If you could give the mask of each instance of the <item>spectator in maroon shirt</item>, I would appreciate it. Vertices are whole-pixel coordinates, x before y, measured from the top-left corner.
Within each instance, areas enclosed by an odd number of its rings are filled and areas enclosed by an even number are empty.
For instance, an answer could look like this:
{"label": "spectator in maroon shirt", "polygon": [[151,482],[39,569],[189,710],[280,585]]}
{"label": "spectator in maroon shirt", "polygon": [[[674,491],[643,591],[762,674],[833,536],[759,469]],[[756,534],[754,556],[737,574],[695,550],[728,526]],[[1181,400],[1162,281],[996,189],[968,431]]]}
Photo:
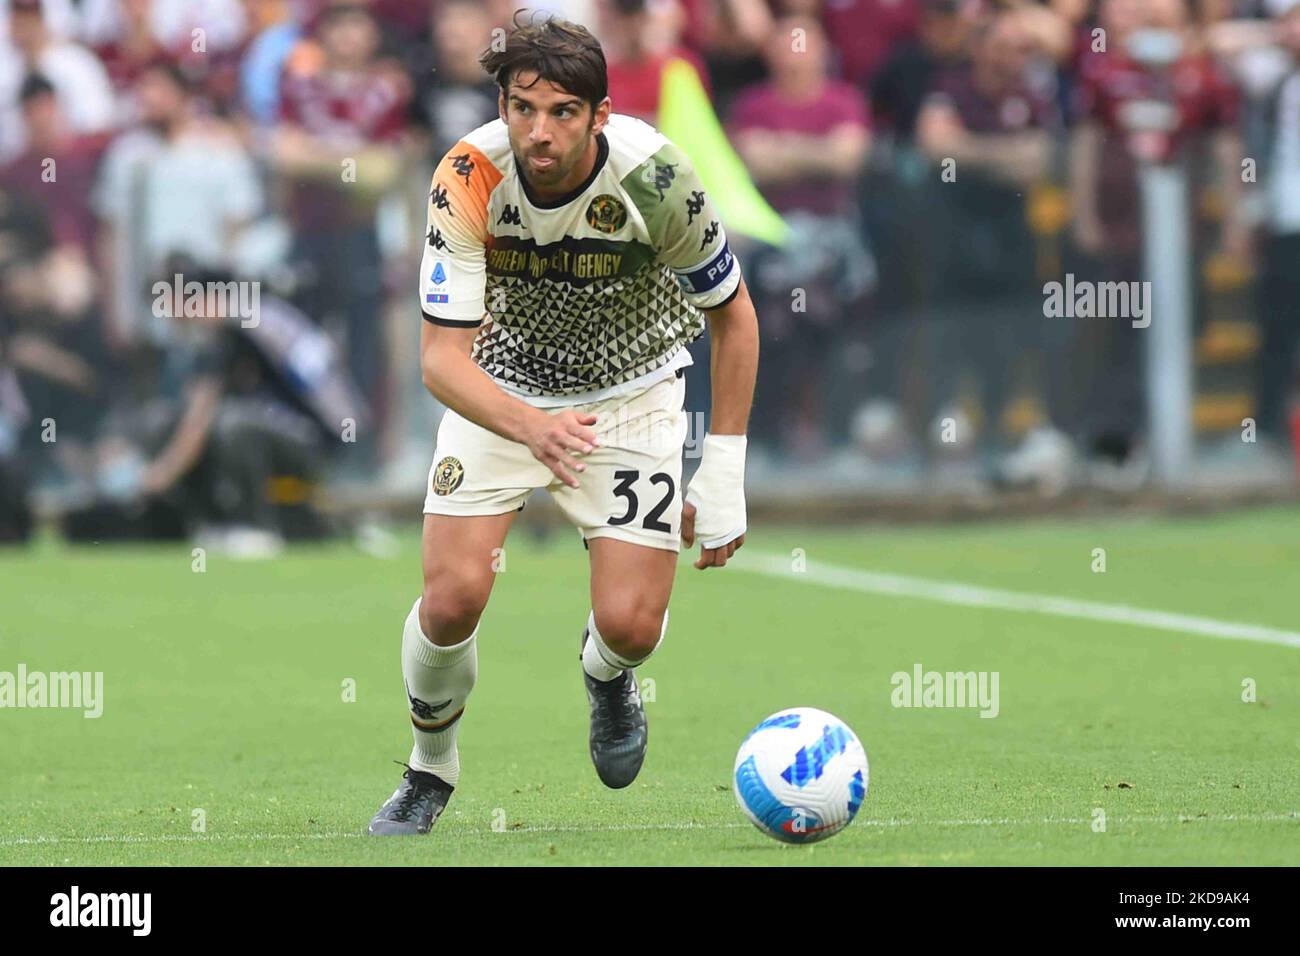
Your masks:
{"label": "spectator in maroon shirt", "polygon": [[0,58],[0,157],[9,158],[21,151],[26,133],[22,126],[18,97],[23,80],[31,72],[40,73],[54,86],[70,123],[81,132],[100,132],[112,128],[116,117],[112,90],[102,64],[92,52],[79,44],[62,39],[47,26],[39,0],[10,0],[10,37],[12,44]]}
{"label": "spectator in maroon shirt", "polygon": [[119,96],[130,92],[141,73],[166,52],[155,35],[150,19],[152,0],[121,0],[119,26],[115,35],[96,44],[93,50],[104,65],[115,93]]}
{"label": "spectator in maroon shirt", "polygon": [[[279,122],[272,148],[272,161],[295,185],[294,219],[300,228],[331,227],[369,219],[374,210],[374,199],[396,181],[395,159],[404,139],[410,84],[390,62],[379,59],[380,34],[372,16],[361,3],[330,6],[318,17],[315,38],[306,42],[310,49],[294,53],[282,82]],[[341,174],[343,161],[357,160],[356,182],[345,182]]]}
{"label": "spectator in maroon shirt", "polygon": [[990,425],[981,435],[983,452],[990,457],[1001,451],[1000,425],[1011,397],[1016,360],[1040,332],[1028,323],[1037,302],[1035,242],[1027,226],[1025,196],[1047,174],[1053,149],[1049,130],[1056,122],[1050,98],[1029,84],[1029,66],[1039,49],[1032,33],[1016,12],[995,14],[976,28],[970,64],[946,72],[921,110],[917,123],[917,143],[934,165],[935,214],[941,221],[931,253],[934,271],[940,278],[937,291],[939,357],[936,379],[945,389],[934,409],[953,401],[952,384],[964,369],[980,380],[985,416]]}
{"label": "spectator in maroon shirt", "polygon": [[[714,106],[720,116],[730,113],[736,94],[742,89],[766,78],[763,50],[773,27],[773,15],[766,0],[678,0],[685,14],[685,27],[681,34],[682,42],[702,57],[714,88]],[[788,4],[777,4],[790,14],[799,12],[788,8]],[[815,5],[810,15],[816,16]]]}
{"label": "spectator in maroon shirt", "polygon": [[[1201,44],[1191,24],[1185,0],[1105,0],[1101,9],[1101,27],[1106,31],[1106,51],[1087,50],[1080,62],[1079,121],[1072,136],[1071,184],[1075,207],[1075,239],[1082,250],[1093,255],[1105,249],[1110,256],[1138,257],[1141,243],[1136,169],[1141,160],[1182,162],[1191,159],[1208,138],[1221,166],[1225,206],[1233,210],[1241,190],[1240,165],[1241,145],[1235,129],[1240,109],[1238,90]],[[1135,61],[1128,48],[1139,29],[1162,31],[1182,44],[1184,52],[1165,77]],[[1137,132],[1125,127],[1124,115],[1138,101],[1167,101],[1171,96],[1175,126],[1167,132]],[[1226,249],[1243,255],[1247,247],[1245,227],[1236,216],[1226,216],[1222,241]]]}
{"label": "spectator in maroon shirt", "polygon": [[[1189,171],[1189,200],[1197,193],[1204,161],[1213,153],[1219,170],[1219,188],[1226,212],[1218,235],[1219,250],[1240,259],[1248,254],[1251,236],[1240,212],[1242,148],[1235,128],[1239,111],[1238,90],[1205,49],[1185,0],[1105,0],[1100,11],[1100,25],[1105,31],[1106,51],[1087,50],[1079,64],[1079,118],[1071,136],[1069,173],[1074,216],[1072,237],[1085,257],[1080,269],[1092,281],[1127,282],[1142,279],[1143,229],[1138,171],[1142,162],[1175,163]],[[1094,356],[1092,394],[1085,403],[1084,443],[1101,465],[1141,468],[1133,454],[1143,418],[1142,340],[1127,322],[1080,326],[1089,343],[1081,352]],[[1130,51],[1134,40],[1160,39],[1181,45],[1181,55],[1166,72],[1139,64]],[[1174,124],[1165,131],[1132,129],[1125,120],[1139,102],[1168,107]]]}
{"label": "spectator in maroon shirt", "polygon": [[28,135],[28,145],[26,151],[0,169],[0,187],[39,201],[48,221],[55,246],[79,257],[88,270],[92,256],[97,221],[89,200],[99,161],[109,141],[109,134],[79,134],[72,129],[60,104],[56,89],[42,75],[30,74],[21,88],[20,101]]}
{"label": "spectator in maroon shirt", "polygon": [[917,120],[918,142],[934,161],[955,160],[954,170],[973,167],[986,179],[1017,190],[1044,176],[1051,146],[1046,130],[1052,113],[1049,101],[1028,83],[1027,68],[1035,50],[1032,40],[1015,13],[998,14],[978,29],[971,64],[949,70],[937,81],[935,92],[928,98]]}
{"label": "spectator in maroon shirt", "polygon": [[1257,311],[1262,343],[1257,356],[1258,365],[1256,414],[1261,442],[1285,448],[1287,420],[1297,379],[1297,348],[1300,344],[1300,0],[1280,0],[1274,31],[1277,45],[1290,55],[1289,69],[1283,74],[1269,100],[1264,168],[1269,200],[1261,241],[1261,264],[1257,294]]}
{"label": "spectator in maroon shirt", "polygon": [[971,63],[945,71],[923,106],[917,122],[917,143],[938,169],[941,205],[952,218],[955,232],[941,248],[952,257],[945,272],[949,291],[956,296],[1014,294],[1033,278],[1033,245],[1025,222],[1025,192],[1047,174],[1052,150],[1049,130],[1056,122],[1050,99],[1029,85],[1027,70],[1034,51],[1032,40],[1015,12],[996,15],[977,28]]}
{"label": "spectator in maroon shirt", "polygon": [[920,20],[921,0],[823,0],[823,19],[832,44],[838,56],[840,75],[850,82],[868,88],[875,74],[896,46],[915,35]]}
{"label": "spectator in maroon shirt", "polygon": [[416,126],[427,132],[429,139],[427,153],[435,164],[468,131],[498,118],[499,88],[479,63],[483,36],[489,36],[494,23],[488,10],[477,0],[443,0],[425,26],[431,41],[422,57],[417,58],[415,93],[412,105],[412,119]]}
{"label": "spectator in maroon shirt", "polygon": [[[404,63],[412,62],[424,45],[431,18],[436,19],[440,14],[444,5],[442,0],[369,0],[369,8],[380,28],[385,49]],[[489,36],[476,38],[477,45],[482,48]],[[487,5],[480,2],[481,9]]]}
{"label": "spectator in maroon shirt", "polygon": [[886,125],[901,141],[910,142],[914,135],[917,118],[937,76],[944,70],[958,64],[965,57],[971,21],[964,13],[962,0],[924,0],[923,11],[916,37],[897,46],[871,84],[871,95],[875,119]]}
{"label": "spectator in maroon shirt", "polygon": [[[860,335],[866,294],[874,283],[875,265],[866,245],[854,191],[870,147],[870,126],[863,92],[853,85],[828,78],[829,48],[819,24],[813,18],[789,18],[777,21],[767,42],[766,57],[772,79],[740,93],[728,125],[730,135],[760,189],[786,220],[792,235],[782,250],[756,249],[752,261],[755,298],[765,302],[764,347],[778,357],[767,366],[775,372],[760,383],[755,419],[757,440],[781,443],[790,453],[808,457],[824,452],[829,436],[843,429],[847,410],[832,400],[834,384],[848,379],[835,364],[840,351],[835,345],[846,335]],[[798,308],[791,308],[792,289],[804,291]]]}
{"label": "spectator in maroon shirt", "polygon": [[756,182],[778,211],[800,209],[822,215],[837,214],[852,206],[855,183],[870,147],[870,123],[862,90],[848,83],[828,78],[827,39],[815,22],[790,17],[777,23],[765,49],[772,79],[741,92],[728,120],[728,132]]}
{"label": "spectator in maroon shirt", "polygon": [[[178,65],[212,104],[222,108],[230,104],[236,91],[239,61],[251,37],[239,0],[118,0],[116,13],[97,34],[94,50],[107,71],[116,97],[130,99],[137,78],[154,63],[164,59]],[[133,104],[129,105],[123,120],[135,120]]]}
{"label": "spectator in maroon shirt", "polygon": [[672,7],[652,9],[645,0],[605,0],[601,5],[601,41],[606,56],[609,92],[615,112],[635,116],[653,125],[657,124],[663,71],[670,60],[682,59],[694,67],[706,89],[711,93],[707,72],[701,59],[693,52],[680,45],[679,40],[685,21],[679,9]]}
{"label": "spectator in maroon shirt", "polygon": [[103,389],[109,365],[103,346],[102,325],[97,309],[99,285],[92,263],[95,223],[90,197],[98,162],[107,144],[108,135],[78,134],[71,129],[53,85],[39,74],[30,74],[21,86],[20,101],[28,135],[28,150],[0,170],[0,196],[8,194],[30,204],[41,220],[27,235],[37,249],[24,271],[30,282],[13,284],[11,292],[26,285],[27,294],[0,304],[12,312],[15,336],[10,346],[20,370],[20,381],[38,420],[54,417],[69,437],[55,450],[60,463],[70,466],[83,449],[106,399]]}
{"label": "spectator in maroon shirt", "polygon": [[[398,184],[406,144],[411,92],[409,81],[395,64],[380,57],[381,31],[365,5],[354,3],[328,6],[317,20],[315,33],[318,55],[294,55],[283,82],[279,127],[272,136],[271,160],[289,186],[290,215],[295,234],[294,260],[303,285],[300,304],[309,315],[342,324],[352,377],[383,422],[388,405],[381,393],[385,367],[383,322],[384,272],[376,221],[378,202]],[[377,436],[366,434],[358,444],[359,453],[373,464],[378,453]]]}

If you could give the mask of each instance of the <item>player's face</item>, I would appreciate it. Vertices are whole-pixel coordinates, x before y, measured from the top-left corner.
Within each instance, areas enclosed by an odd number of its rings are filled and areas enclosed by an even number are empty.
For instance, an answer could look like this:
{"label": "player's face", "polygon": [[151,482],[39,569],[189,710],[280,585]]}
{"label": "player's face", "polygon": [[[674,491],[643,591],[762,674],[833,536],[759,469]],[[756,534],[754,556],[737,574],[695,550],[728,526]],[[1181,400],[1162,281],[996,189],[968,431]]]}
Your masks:
{"label": "player's face", "polygon": [[583,177],[580,166],[594,137],[603,129],[609,113],[608,97],[594,110],[582,99],[535,74],[521,71],[511,82],[508,92],[501,96],[499,107],[518,166],[530,185],[543,192],[560,193],[578,184]]}

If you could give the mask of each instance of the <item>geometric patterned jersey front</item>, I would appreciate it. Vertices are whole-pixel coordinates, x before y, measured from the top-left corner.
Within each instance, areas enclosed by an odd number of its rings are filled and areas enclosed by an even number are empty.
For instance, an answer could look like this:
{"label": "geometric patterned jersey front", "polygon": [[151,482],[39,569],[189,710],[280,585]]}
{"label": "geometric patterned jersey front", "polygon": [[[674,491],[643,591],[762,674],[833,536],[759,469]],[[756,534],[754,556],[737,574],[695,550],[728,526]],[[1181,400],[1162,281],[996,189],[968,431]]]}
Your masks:
{"label": "geometric patterned jersey front", "polygon": [[716,211],[685,154],[650,125],[632,117],[613,113],[598,139],[598,156],[590,177],[569,194],[549,203],[538,198],[518,171],[503,121],[496,119],[462,138],[437,165],[429,195],[428,227],[419,283],[423,317],[436,324],[478,328],[472,357],[502,388],[535,406],[580,404],[640,390],[691,362],[684,346],[702,334],[705,322],[699,310],[722,306],[737,294],[741,274]]}

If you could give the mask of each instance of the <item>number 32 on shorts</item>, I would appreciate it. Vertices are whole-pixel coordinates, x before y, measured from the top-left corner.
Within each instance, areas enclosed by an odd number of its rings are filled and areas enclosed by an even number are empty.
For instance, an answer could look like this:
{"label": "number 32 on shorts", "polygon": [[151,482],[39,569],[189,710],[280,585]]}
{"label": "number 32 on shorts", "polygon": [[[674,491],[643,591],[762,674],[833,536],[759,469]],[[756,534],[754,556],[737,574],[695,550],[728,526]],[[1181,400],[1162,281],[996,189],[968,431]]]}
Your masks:
{"label": "number 32 on shorts", "polygon": [[[663,488],[662,495],[644,516],[640,525],[647,530],[668,533],[672,532],[672,526],[661,519],[673,501],[676,491],[675,480],[669,473],[659,472],[648,477],[651,485]],[[623,514],[610,516],[607,523],[611,526],[623,526],[633,523],[640,513],[641,504],[633,485],[640,480],[640,470],[616,470],[613,475],[617,482],[613,490],[614,495],[625,500],[627,504]]]}

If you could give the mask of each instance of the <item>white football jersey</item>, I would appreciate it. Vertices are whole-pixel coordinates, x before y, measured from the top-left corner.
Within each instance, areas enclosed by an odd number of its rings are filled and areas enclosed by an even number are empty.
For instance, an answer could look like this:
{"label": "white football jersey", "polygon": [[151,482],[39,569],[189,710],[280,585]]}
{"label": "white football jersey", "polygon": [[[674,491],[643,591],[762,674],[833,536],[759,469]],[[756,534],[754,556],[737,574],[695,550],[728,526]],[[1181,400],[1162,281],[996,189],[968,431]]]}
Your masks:
{"label": "white football jersey", "polygon": [[598,138],[598,157],[589,178],[568,195],[549,202],[537,198],[517,168],[504,123],[498,118],[461,139],[437,165],[429,197],[427,238],[421,270],[420,295],[424,319],[437,324],[479,328],[472,357],[500,386],[539,406],[596,401],[649,384],[691,362],[684,346],[703,333],[702,310],[724,305],[737,294],[741,277],[718,215],[685,154],[654,128],[635,118],[614,113]]}

